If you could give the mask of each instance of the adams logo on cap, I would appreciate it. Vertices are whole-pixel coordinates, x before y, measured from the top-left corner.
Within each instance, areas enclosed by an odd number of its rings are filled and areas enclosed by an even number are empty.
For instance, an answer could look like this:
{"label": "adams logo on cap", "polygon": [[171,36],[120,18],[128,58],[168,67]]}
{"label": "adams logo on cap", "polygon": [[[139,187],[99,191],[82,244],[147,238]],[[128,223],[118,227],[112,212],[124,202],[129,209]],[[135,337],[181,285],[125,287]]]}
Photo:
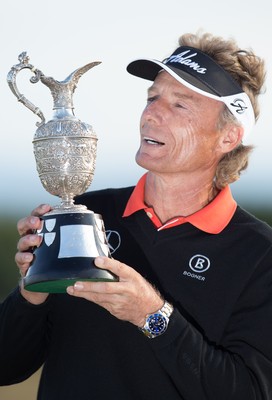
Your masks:
{"label": "adams logo on cap", "polygon": [[163,61],[164,64],[171,63],[177,63],[186,65],[190,68],[193,68],[196,72],[201,74],[205,74],[208,68],[202,67],[196,62],[191,59],[197,55],[197,53],[186,55],[187,54],[191,51],[189,50],[187,50],[183,52],[176,55],[173,55]]}
{"label": "adams logo on cap", "polygon": [[133,75],[153,81],[161,70],[165,70],[167,72],[183,85],[192,90],[207,97],[223,102],[244,129],[244,134],[243,139],[250,132],[255,123],[255,117],[252,105],[248,96],[230,74],[210,56],[196,48],[185,46],[181,46],[170,56],[162,62],[152,59],[139,59],[131,62],[127,67],[127,71]]}

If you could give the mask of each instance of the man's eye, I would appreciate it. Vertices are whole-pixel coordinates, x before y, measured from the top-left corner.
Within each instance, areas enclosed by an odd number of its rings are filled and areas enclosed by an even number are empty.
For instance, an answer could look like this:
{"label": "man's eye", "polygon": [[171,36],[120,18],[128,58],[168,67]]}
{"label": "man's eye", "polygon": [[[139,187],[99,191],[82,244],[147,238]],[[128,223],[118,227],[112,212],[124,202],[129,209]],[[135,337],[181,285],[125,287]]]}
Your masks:
{"label": "man's eye", "polygon": [[177,104],[176,102],[175,107],[180,108],[185,108],[182,104],[178,103]]}
{"label": "man's eye", "polygon": [[147,98],[147,103],[149,104],[156,100],[157,96],[151,96]]}

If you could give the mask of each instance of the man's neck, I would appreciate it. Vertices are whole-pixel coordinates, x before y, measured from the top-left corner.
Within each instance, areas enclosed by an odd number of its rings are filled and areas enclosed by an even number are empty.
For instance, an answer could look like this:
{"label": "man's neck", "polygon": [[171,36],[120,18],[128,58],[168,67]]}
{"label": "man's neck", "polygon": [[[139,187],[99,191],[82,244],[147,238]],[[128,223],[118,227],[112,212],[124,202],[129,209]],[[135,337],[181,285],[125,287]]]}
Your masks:
{"label": "man's neck", "polygon": [[164,223],[173,218],[179,216],[188,216],[203,208],[213,200],[219,191],[213,186],[213,180],[209,177],[202,176],[197,179],[194,177],[184,179],[183,177],[158,175],[148,171],[145,188],[145,202],[148,206],[152,206],[157,216],[158,216],[162,223]]}

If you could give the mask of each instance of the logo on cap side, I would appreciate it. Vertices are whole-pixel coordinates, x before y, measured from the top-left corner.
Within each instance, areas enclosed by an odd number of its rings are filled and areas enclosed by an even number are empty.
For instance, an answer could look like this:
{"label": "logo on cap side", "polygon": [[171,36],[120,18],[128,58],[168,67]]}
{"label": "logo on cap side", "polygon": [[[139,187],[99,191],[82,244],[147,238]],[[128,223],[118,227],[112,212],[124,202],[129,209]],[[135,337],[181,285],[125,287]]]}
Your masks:
{"label": "logo on cap side", "polygon": [[243,114],[247,109],[248,108],[245,103],[242,99],[236,98],[238,99],[236,99],[231,103],[229,104],[237,109],[234,111],[239,114]]}
{"label": "logo on cap side", "polygon": [[205,74],[208,68],[202,67],[196,62],[191,59],[196,56],[197,56],[197,53],[189,54],[190,50],[187,50],[175,55],[173,55],[163,61],[164,64],[172,63],[176,63],[183,64],[193,69],[197,72],[201,74]]}

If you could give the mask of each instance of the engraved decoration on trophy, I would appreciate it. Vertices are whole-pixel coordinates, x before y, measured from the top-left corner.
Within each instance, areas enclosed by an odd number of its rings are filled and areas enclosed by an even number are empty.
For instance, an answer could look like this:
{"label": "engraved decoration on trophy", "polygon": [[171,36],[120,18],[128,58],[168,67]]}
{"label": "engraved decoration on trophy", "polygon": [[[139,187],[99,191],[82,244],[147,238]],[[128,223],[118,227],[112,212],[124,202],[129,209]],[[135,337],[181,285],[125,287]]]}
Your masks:
{"label": "engraved decoration on trophy", "polygon": [[[92,182],[95,168],[97,145],[97,137],[92,126],[79,120],[74,114],[73,99],[73,94],[80,78],[86,71],[101,63],[96,61],[77,69],[62,81],[58,81],[51,77],[47,77],[30,63],[26,51],[18,56],[19,63],[13,66],[9,72],[7,78],[10,89],[20,102],[38,116],[42,120],[36,123],[37,127],[33,140],[33,147],[38,174],[44,188],[51,194],[61,198],[61,204],[56,206],[42,217],[42,229],[38,232],[42,239],[41,245],[34,250],[34,260],[24,279],[24,285],[27,290],[39,292],[62,293],[77,280],[104,281],[117,281],[117,277],[108,271],[97,268],[94,264],[95,257],[102,255],[110,257],[102,216],[89,210],[83,205],[74,204],[74,197],[85,192]],[[50,89],[54,104],[53,108],[54,112],[52,119],[46,122],[42,111],[28,100],[24,95],[19,92],[16,82],[17,74],[24,69],[29,69],[34,75],[29,79],[32,84],[40,81]]]}

